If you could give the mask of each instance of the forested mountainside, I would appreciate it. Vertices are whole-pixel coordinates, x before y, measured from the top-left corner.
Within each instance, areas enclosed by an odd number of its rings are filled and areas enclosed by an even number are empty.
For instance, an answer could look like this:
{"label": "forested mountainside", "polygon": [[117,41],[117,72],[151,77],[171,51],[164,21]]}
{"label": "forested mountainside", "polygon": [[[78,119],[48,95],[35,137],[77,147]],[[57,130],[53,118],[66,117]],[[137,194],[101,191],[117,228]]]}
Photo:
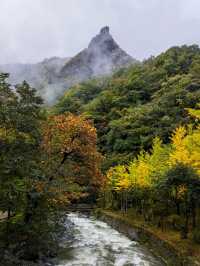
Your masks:
{"label": "forested mountainside", "polygon": [[[200,124],[200,50],[197,45],[191,46],[173,47],[160,55],[149,59],[144,62],[123,70],[116,72],[112,77],[93,80],[75,86],[68,90],[53,109],[53,113],[58,115],[71,112],[75,114],[84,116],[93,121],[97,131],[98,148],[104,156],[104,161],[102,167],[104,178],[100,191],[98,201],[99,206],[105,210],[108,215],[141,229],[145,228],[155,236],[168,241],[178,252],[187,265],[193,265],[185,256],[193,257],[198,263],[199,255],[200,232],[199,228],[200,184],[199,178],[200,170]],[[172,258],[172,265],[178,265]]]}
{"label": "forested mountainside", "polygon": [[55,103],[56,99],[63,94],[64,91],[71,86],[78,83],[92,78],[111,74],[115,71],[120,69],[120,68],[129,66],[137,61],[135,60],[119,47],[119,46],[113,38],[109,31],[109,27],[104,27],[97,36],[94,37],[89,44],[88,48],[85,49],[72,58],[63,58],[53,57],[45,60],[37,64],[22,64],[0,65],[0,71],[5,72],[10,74],[10,80],[11,84],[17,84],[26,80],[31,86],[36,88],[44,99],[46,103],[51,104]]}
{"label": "forested mountainside", "polygon": [[117,72],[110,78],[103,78],[91,80],[80,84],[73,87],[67,91],[54,108],[55,113],[60,114],[68,111],[77,114],[83,114],[94,121],[94,124],[97,129],[99,150],[107,157],[104,168],[127,161],[134,156],[142,149],[148,150],[151,147],[153,138],[158,135],[166,144],[170,141],[170,135],[177,126],[186,124],[191,121],[185,108],[195,108],[200,99],[200,48],[196,45],[180,47],[173,47],[156,57],[152,57],[143,63],[134,65],[127,69],[121,70]]}

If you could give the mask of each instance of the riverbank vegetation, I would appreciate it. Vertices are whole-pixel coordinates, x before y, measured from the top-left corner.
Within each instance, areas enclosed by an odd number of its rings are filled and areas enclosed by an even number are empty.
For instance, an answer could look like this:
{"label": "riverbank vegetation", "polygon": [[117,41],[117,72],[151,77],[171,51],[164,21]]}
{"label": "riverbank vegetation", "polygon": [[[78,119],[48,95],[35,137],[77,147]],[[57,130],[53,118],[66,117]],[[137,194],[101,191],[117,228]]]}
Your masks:
{"label": "riverbank vegetation", "polygon": [[61,220],[64,212],[68,204],[73,200],[86,196],[90,193],[96,194],[101,178],[100,167],[101,157],[96,148],[97,141],[95,128],[87,121],[83,117],[70,114],[65,114],[57,116],[48,116],[42,106],[42,99],[36,95],[36,90],[30,88],[28,84],[25,82],[14,89],[7,83],[8,74],[0,74],[0,178],[0,210],[1,215],[0,228],[0,261],[5,265],[23,265],[23,261],[30,261],[35,262],[45,257],[55,255],[58,243],[55,240],[63,230],[61,226]]}
{"label": "riverbank vegetation", "polygon": [[98,146],[105,158],[103,168],[106,178],[99,200],[100,207],[124,213],[131,212],[141,217],[145,223],[170,233],[174,237],[178,237],[182,244],[189,243],[195,246],[200,244],[200,146],[199,110],[200,94],[200,50],[197,45],[190,46],[174,47],[155,58],[150,58],[142,64],[138,64],[128,69],[120,71],[110,78],[99,79],[87,82],[74,87],[65,94],[54,108],[54,112],[58,114],[68,111],[77,114],[83,114],[94,121],[98,136]]}
{"label": "riverbank vegetation", "polygon": [[[156,138],[153,143],[153,146],[150,152],[141,151],[141,153],[127,165],[119,165],[108,170],[107,175],[107,181],[102,192],[101,203],[104,208],[115,210],[121,210],[121,213],[128,214],[129,219],[132,217],[135,221],[139,221],[151,228],[158,234],[165,235],[167,232],[173,241],[179,243],[191,254],[194,250],[194,255],[199,256],[200,251],[197,247],[200,242],[200,229],[199,225],[200,219],[199,211],[200,201],[200,179],[199,175],[200,171],[200,150],[199,145],[200,139],[199,114],[199,110],[188,110],[196,119],[197,126],[178,127],[172,135],[170,144],[164,146],[160,139]],[[185,242],[184,239],[190,239]]]}

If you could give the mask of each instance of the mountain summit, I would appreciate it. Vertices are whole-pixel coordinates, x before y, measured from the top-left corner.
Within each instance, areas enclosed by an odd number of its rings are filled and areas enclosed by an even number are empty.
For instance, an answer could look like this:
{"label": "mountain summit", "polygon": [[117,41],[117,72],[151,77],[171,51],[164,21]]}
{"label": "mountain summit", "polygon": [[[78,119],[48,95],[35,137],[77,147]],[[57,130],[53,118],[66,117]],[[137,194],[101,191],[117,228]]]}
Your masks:
{"label": "mountain summit", "polygon": [[62,68],[61,72],[61,76],[65,78],[75,74],[78,81],[79,79],[80,81],[86,77],[89,78],[97,76],[105,75],[110,74],[114,71],[122,67],[126,67],[135,62],[135,60],[119,47],[119,46],[115,41],[110,33],[108,25],[101,29],[99,34],[92,39],[87,49],[85,49],[76,56],[66,63],[66,65]]}
{"label": "mountain summit", "polygon": [[10,73],[10,81],[12,84],[19,83],[25,80],[32,86],[38,89],[39,93],[43,96],[47,103],[54,103],[57,97],[61,96],[66,89],[75,84],[93,78],[105,75],[109,75],[121,68],[126,67],[137,62],[133,58],[124,51],[119,46],[115,41],[110,33],[110,28],[107,26],[101,29],[98,35],[91,40],[87,48],[83,50],[75,56],[71,58],[57,58],[55,57],[48,59],[36,64],[24,64],[0,65],[0,71]]}

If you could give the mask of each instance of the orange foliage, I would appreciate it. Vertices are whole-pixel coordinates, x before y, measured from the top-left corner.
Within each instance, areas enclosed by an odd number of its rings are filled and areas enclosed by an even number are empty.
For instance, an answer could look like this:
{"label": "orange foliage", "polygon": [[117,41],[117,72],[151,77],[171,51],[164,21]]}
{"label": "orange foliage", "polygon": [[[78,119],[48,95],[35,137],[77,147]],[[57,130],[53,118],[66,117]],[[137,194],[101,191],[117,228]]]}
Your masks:
{"label": "orange foliage", "polygon": [[[46,154],[45,162],[43,166],[50,174],[53,181],[62,180],[62,184],[69,184],[73,183],[77,184],[81,187],[89,187],[91,189],[96,191],[101,185],[103,181],[102,176],[100,171],[101,157],[97,150],[97,140],[96,129],[91,124],[91,123],[81,116],[76,116],[68,113],[50,117],[49,118],[43,129],[43,136],[42,148]],[[82,194],[78,192],[74,193],[66,193],[62,192],[62,197],[68,200],[80,197],[84,192]]]}

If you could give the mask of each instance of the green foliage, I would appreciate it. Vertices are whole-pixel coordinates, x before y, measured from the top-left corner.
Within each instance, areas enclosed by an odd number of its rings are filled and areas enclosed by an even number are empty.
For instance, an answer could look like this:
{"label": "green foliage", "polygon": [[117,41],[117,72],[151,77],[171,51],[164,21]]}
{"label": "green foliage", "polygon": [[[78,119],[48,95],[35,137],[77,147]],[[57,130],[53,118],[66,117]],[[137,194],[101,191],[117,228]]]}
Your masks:
{"label": "green foliage", "polygon": [[33,178],[37,162],[35,161],[35,157],[38,152],[40,141],[40,122],[43,118],[40,107],[42,103],[42,99],[36,95],[36,91],[30,88],[26,82],[16,87],[16,93],[6,82],[7,75],[2,74],[0,77],[0,150],[0,204],[1,210],[11,212],[20,212],[21,205],[24,201],[24,195],[26,188],[25,188],[29,181],[28,176],[32,175]]}
{"label": "green foliage", "polygon": [[169,143],[169,137],[172,132],[178,125],[188,123],[190,119],[184,108],[194,108],[200,97],[200,80],[198,72],[200,63],[200,50],[198,46],[195,45],[191,46],[174,47],[155,58],[151,58],[141,64],[136,65],[126,70],[117,72],[109,79],[102,79],[87,82],[72,88],[62,97],[57,105],[54,109],[54,112],[61,113],[65,111],[69,111],[77,113],[83,113],[93,120],[98,134],[98,144],[101,152],[108,158],[105,163],[104,167],[126,162],[133,156],[137,155],[141,148],[146,150],[150,149],[153,140],[155,136],[159,136],[165,143]]}
{"label": "green foliage", "polygon": [[[44,118],[41,108],[43,102],[41,98],[36,95],[36,90],[30,88],[28,84],[25,82],[13,88],[6,82],[7,74],[1,74],[0,77],[0,211],[6,213],[7,217],[5,222],[1,222],[3,226],[1,231],[3,243],[9,248],[11,244],[16,249],[16,240],[20,233],[23,239],[24,234],[28,235],[28,232],[32,225],[32,221],[31,219],[35,214],[35,205],[38,209],[43,206],[39,203],[42,197],[34,188],[34,184],[42,177],[39,165],[40,151],[41,134],[40,125]],[[22,227],[28,229],[22,235],[20,229]],[[30,238],[27,236],[27,245],[28,245]]]}
{"label": "green foliage", "polygon": [[[43,101],[29,85],[25,81],[14,88],[6,82],[8,74],[0,74],[0,215],[4,214],[5,219],[0,222],[0,261],[5,260],[5,256],[14,257],[19,261],[19,266],[23,260],[33,261],[37,262],[43,256],[47,256],[54,255],[58,247],[58,241],[55,239],[62,230],[60,222],[67,205],[72,200],[77,200],[91,193],[96,193],[101,183],[101,174],[99,168],[101,160],[101,155],[97,152],[96,145],[97,138],[95,128],[81,116],[76,116],[68,113],[58,116],[52,116],[47,119],[46,114],[42,108]],[[10,266],[15,264],[10,263]]]}
{"label": "green foliage", "polygon": [[105,79],[101,79],[97,80],[91,80],[86,83],[84,83],[76,85],[62,97],[55,107],[53,107],[53,111],[57,114],[60,114],[65,112],[68,111],[76,114],[81,112],[81,107],[94,99],[101,91],[104,86],[106,86],[107,80]]}
{"label": "green foliage", "polygon": [[[143,217],[145,221],[155,224],[163,230],[167,227],[173,230],[179,230],[182,239],[188,238],[188,233],[195,228],[200,219],[199,213],[200,203],[199,194],[200,196],[200,151],[199,147],[200,135],[200,129],[199,124],[193,127],[189,126],[187,131],[185,127],[180,126],[172,133],[170,144],[164,144],[157,136],[153,142],[152,148],[149,153],[142,150],[138,156],[131,160],[128,165],[120,165],[110,168],[107,172],[105,185],[102,193],[104,200],[101,199],[101,205],[112,209],[117,206],[126,212],[131,207],[137,210]],[[188,111],[192,116],[199,117],[198,110],[189,109]]]}
{"label": "green foliage", "polygon": [[[61,219],[63,207],[72,200],[77,200],[84,194],[92,193],[96,195],[98,188],[102,186],[100,203],[105,207],[124,210],[133,207],[142,215],[146,221],[155,223],[163,228],[166,221],[173,229],[180,230],[183,238],[187,237],[189,229],[196,227],[198,217],[200,186],[200,153],[199,142],[200,138],[199,117],[198,103],[200,99],[200,50],[198,46],[190,46],[174,47],[155,58],[151,58],[142,63],[117,72],[112,77],[93,80],[75,86],[65,93],[58,103],[50,112],[54,114],[47,119],[42,109],[42,100],[26,82],[13,88],[7,82],[7,74],[0,74],[0,212],[6,213],[7,219],[0,224],[0,248],[9,248],[21,258],[35,260],[39,259],[39,253],[48,254],[54,246],[54,232],[60,227],[55,223]],[[105,157],[104,170],[110,168],[104,181],[99,170],[101,157],[96,148],[96,143]],[[85,118],[92,119],[97,130],[98,139],[96,137],[96,131]],[[188,111],[194,117],[195,121],[188,115]],[[71,112],[77,115],[67,113]]]}

